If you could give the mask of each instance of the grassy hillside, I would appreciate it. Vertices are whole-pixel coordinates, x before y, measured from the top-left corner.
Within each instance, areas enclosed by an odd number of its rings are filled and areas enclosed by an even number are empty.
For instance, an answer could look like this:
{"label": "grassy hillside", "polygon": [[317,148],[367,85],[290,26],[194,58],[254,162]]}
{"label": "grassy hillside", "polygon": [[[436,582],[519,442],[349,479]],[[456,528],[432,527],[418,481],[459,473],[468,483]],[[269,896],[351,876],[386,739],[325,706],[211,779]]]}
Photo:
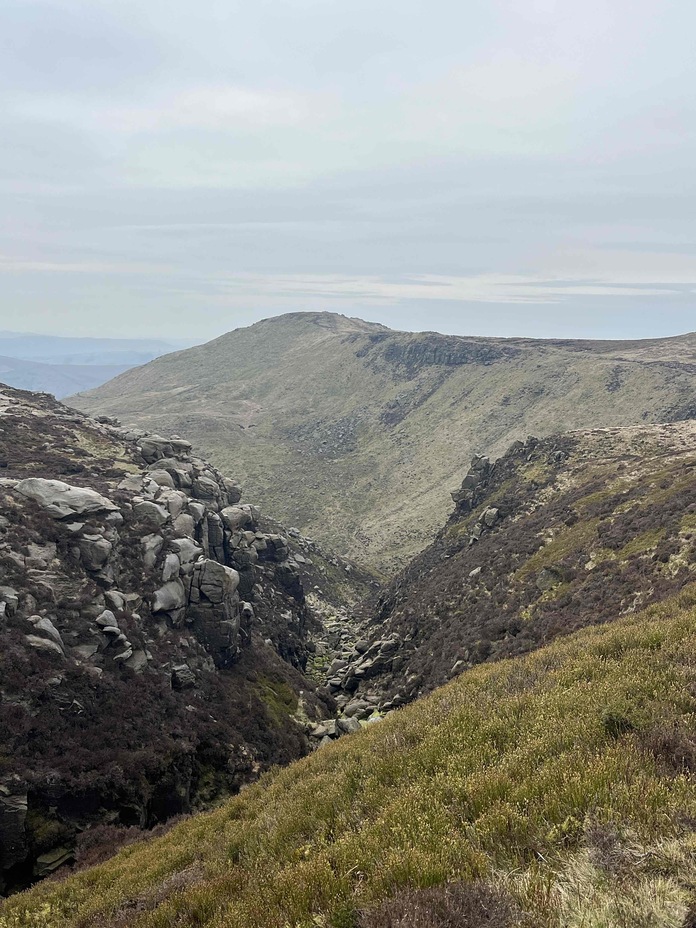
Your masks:
{"label": "grassy hillside", "polygon": [[636,342],[595,342],[508,340],[405,333],[327,313],[297,314],[274,318],[228,334],[208,344],[161,358],[88,393],[73,397],[70,402],[86,411],[113,414],[156,431],[177,431],[195,441],[218,466],[238,476],[248,493],[283,520],[345,555],[388,574],[407,563],[443,523],[450,509],[449,491],[458,485],[474,451],[498,456],[516,439],[585,427],[625,425],[683,419],[696,416],[696,336]]}
{"label": "grassy hillside", "polygon": [[[464,499],[431,545],[395,579],[378,602],[368,636],[374,640],[396,637],[400,644],[392,659],[357,676],[361,657],[339,672],[342,688],[358,696],[375,695],[411,699],[443,683],[475,664],[521,654],[588,625],[606,622],[666,598],[696,579],[696,420],[681,423],[579,432],[518,444],[488,469],[471,502],[464,487]],[[463,483],[475,482],[473,473]]]}
{"label": "grassy hillside", "polygon": [[106,864],[59,883],[45,883],[1,905],[0,928],[171,928],[175,926],[222,928],[407,928],[434,928],[445,925],[544,928],[681,928],[694,925],[696,878],[696,590],[692,586],[675,599],[603,627],[585,630],[528,656],[476,668],[435,693],[359,733],[263,779],[214,812],[186,821],[162,838],[126,849]]}

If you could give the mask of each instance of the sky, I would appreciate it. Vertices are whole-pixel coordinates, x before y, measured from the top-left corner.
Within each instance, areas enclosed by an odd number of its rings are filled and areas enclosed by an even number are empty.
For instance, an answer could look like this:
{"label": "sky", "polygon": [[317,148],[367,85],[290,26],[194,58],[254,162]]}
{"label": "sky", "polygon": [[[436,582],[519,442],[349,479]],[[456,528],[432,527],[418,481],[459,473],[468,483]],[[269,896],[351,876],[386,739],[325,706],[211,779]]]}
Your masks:
{"label": "sky", "polygon": [[465,334],[627,338],[671,335],[696,330],[696,6],[689,0],[291,0],[2,0],[0,21],[0,328],[65,335],[205,339],[268,316],[290,311],[336,311],[400,328]]}

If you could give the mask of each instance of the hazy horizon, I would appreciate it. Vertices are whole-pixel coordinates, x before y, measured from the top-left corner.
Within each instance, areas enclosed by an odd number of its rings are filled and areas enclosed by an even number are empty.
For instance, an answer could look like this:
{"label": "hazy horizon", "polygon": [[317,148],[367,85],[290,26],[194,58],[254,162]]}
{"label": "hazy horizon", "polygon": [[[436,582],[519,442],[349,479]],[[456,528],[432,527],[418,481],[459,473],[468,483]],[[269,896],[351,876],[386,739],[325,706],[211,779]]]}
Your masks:
{"label": "hazy horizon", "polygon": [[450,0],[350,0],[269,0],[265,4],[193,3],[189,0],[6,0],[0,13],[0,122],[5,140],[0,155],[0,328],[76,336],[205,340],[265,317],[293,311],[338,311],[398,328],[496,336],[630,338],[669,336],[696,329],[696,175],[695,57],[692,50],[696,8],[682,0],[654,4],[645,0],[485,0],[463,5]]}
{"label": "hazy horizon", "polygon": [[[535,335],[520,331],[501,334],[486,332],[458,331],[455,327],[446,328],[421,327],[391,324],[380,318],[346,312],[340,315],[356,318],[366,322],[378,322],[392,329],[418,333],[433,332],[446,335],[468,336],[486,338],[526,338],[539,339],[576,338],[580,340],[636,340],[658,338],[673,338],[696,333],[696,319],[693,329],[685,329],[658,335],[651,334],[630,336],[616,335],[575,336],[564,334],[556,334],[552,331],[544,335]],[[14,337],[60,339],[67,342],[78,340],[100,342],[153,344],[159,340],[150,336],[140,336],[136,333],[127,338],[107,335],[79,335],[63,330],[58,333],[31,331],[0,330],[0,337],[10,340]],[[173,351],[183,350],[213,340],[237,329],[259,322],[303,311],[288,311],[258,318],[245,324],[232,326],[206,337],[194,337],[175,339],[161,339],[162,344],[166,342]],[[335,312],[331,310],[312,310],[312,313]],[[20,356],[11,354],[4,350],[6,356]]]}

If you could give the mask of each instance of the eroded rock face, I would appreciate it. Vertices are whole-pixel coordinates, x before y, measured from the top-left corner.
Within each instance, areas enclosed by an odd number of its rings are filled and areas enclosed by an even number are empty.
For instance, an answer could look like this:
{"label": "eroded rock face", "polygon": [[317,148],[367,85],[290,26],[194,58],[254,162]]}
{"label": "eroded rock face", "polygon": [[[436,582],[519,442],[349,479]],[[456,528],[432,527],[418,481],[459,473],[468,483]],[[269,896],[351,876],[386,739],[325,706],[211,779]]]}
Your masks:
{"label": "eroded rock face", "polygon": [[[0,485],[0,725],[10,736],[2,748],[11,768],[0,786],[0,868],[11,885],[48,873],[72,857],[80,831],[103,821],[146,826],[197,804],[199,782],[214,783],[211,795],[232,792],[267,765],[291,760],[309,749],[303,726],[266,705],[262,694],[278,686],[302,696],[304,713],[319,719],[331,712],[331,701],[314,696],[314,686],[295,669],[304,666],[308,613],[297,565],[289,560],[286,537],[260,530],[260,511],[240,501],[240,487],[194,454],[185,440],[144,434],[87,418],[51,400],[0,387],[0,459],[9,462]],[[74,450],[95,447],[94,455]],[[268,647],[269,634],[279,645]]]}

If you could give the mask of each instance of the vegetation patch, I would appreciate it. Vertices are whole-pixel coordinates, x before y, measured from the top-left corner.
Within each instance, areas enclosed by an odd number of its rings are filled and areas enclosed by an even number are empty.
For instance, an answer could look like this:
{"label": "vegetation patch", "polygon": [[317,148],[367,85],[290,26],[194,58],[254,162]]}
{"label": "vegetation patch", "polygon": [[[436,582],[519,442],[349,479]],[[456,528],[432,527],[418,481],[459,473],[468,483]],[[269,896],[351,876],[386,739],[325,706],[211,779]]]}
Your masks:
{"label": "vegetation patch", "polygon": [[[696,588],[634,616],[562,639],[526,657],[478,667],[429,696],[283,770],[272,773],[217,810],[185,821],[157,840],[129,846],[108,863],[60,882],[44,883],[5,902],[0,909],[0,928],[120,928],[126,910],[131,928],[161,928],[182,925],[210,928],[353,928],[467,925],[474,912],[483,926],[486,900],[498,899],[498,915],[517,911],[512,924],[536,928],[622,926],[678,928],[687,921],[696,873],[693,822],[696,809],[696,782],[682,743],[693,739],[696,709]],[[662,734],[665,725],[679,732],[674,744]],[[183,876],[194,866],[197,878],[190,885]],[[156,900],[140,908],[132,900]]]}

